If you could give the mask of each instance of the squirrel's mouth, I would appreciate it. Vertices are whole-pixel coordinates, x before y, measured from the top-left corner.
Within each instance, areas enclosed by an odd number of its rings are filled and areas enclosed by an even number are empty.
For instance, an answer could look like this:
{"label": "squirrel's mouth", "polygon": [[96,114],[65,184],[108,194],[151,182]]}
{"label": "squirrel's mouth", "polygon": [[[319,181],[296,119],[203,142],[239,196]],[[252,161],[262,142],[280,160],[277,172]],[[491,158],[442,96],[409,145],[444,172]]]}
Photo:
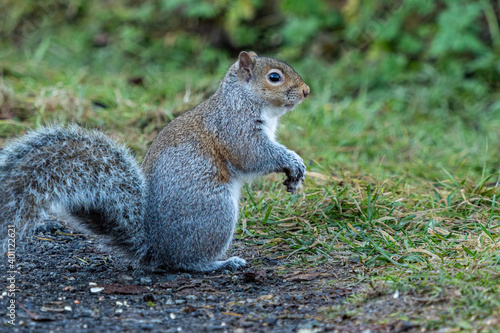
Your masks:
{"label": "squirrel's mouth", "polygon": [[286,111],[291,111],[295,106],[295,104],[286,104],[285,103],[284,108],[288,110]]}

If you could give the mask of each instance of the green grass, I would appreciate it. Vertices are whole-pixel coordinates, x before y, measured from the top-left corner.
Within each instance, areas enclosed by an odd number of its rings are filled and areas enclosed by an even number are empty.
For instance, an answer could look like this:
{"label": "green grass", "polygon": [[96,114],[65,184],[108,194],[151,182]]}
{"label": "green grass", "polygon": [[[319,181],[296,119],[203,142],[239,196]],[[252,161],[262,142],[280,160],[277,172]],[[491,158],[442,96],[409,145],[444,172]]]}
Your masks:
{"label": "green grass", "polygon": [[[241,204],[238,236],[248,242],[258,244],[268,255],[281,258],[292,269],[296,265],[314,268],[329,263],[360,261],[365,269],[353,275],[353,284],[362,287],[356,297],[348,298],[342,306],[323,309],[325,318],[358,316],[377,299],[374,292],[423,300],[419,303],[404,303],[386,320],[405,318],[430,330],[440,328],[493,331],[500,322],[500,291],[498,287],[500,254],[500,186],[500,106],[495,106],[495,96],[452,105],[447,102],[447,78],[438,76],[429,83],[421,84],[411,78],[386,86],[351,91],[342,84],[342,65],[316,62],[306,59],[293,65],[312,88],[311,97],[293,112],[285,116],[279,128],[279,140],[302,155],[309,169],[305,184],[298,194],[290,195],[283,190],[283,175],[272,175],[245,187]],[[197,104],[213,92],[232,59],[220,57],[215,71],[206,71],[193,63],[176,69],[166,63],[147,62],[121,57],[110,49],[84,50],[76,36],[72,42],[73,50],[54,38],[33,48],[14,49],[7,45],[1,52],[0,65],[3,75],[0,85],[0,109],[6,116],[0,120],[0,137],[2,141],[42,124],[75,122],[93,128],[100,128],[125,142],[141,157],[158,131],[177,114]],[[143,77],[144,85],[130,84],[130,78]],[[375,324],[384,321],[379,317],[361,317]]]}

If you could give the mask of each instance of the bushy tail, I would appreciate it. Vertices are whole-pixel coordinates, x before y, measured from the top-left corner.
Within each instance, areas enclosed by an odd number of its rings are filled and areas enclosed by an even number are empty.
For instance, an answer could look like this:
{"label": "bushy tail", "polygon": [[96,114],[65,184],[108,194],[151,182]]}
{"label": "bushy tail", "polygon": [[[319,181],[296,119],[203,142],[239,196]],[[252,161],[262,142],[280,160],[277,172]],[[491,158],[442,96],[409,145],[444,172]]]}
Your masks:
{"label": "bushy tail", "polygon": [[17,240],[32,233],[44,215],[50,212],[63,211],[73,216],[80,225],[97,234],[105,235],[111,244],[119,247],[127,253],[132,255],[144,251],[139,247],[144,246],[144,229],[143,224],[145,189],[145,181],[137,162],[128,150],[98,131],[89,131],[76,126],[50,126],[31,132],[6,146],[0,153],[0,232],[4,253],[7,246],[7,225],[15,226]]}

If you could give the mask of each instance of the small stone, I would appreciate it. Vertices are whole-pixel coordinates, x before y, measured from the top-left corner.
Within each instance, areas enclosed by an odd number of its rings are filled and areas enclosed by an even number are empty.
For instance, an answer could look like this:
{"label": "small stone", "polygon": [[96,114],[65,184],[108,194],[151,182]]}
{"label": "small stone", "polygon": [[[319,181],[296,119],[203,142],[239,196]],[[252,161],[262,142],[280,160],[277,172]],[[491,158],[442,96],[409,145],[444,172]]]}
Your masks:
{"label": "small stone", "polygon": [[240,324],[243,328],[248,328],[253,326],[255,324],[249,321],[245,321]]}
{"label": "small stone", "polygon": [[85,309],[81,311],[81,316],[84,317],[92,317],[93,313],[92,310],[86,309]]}
{"label": "small stone", "polygon": [[177,275],[172,274],[165,276],[163,280],[163,281],[167,282],[175,280],[178,276],[178,275]]}
{"label": "small stone", "polygon": [[104,290],[104,288],[102,287],[93,287],[89,290],[93,293],[98,293]]}
{"label": "small stone", "polygon": [[118,278],[118,282],[121,284],[131,284],[133,282],[133,278],[131,276],[124,274],[120,274]]}
{"label": "small stone", "polygon": [[70,265],[66,267],[67,271],[71,273],[73,273],[77,271],[77,269],[75,265]]}
{"label": "small stone", "polygon": [[351,256],[350,258],[349,256],[349,261],[356,263],[359,263],[360,261],[360,260],[359,256]]}
{"label": "small stone", "polygon": [[141,326],[142,330],[151,331],[154,329],[154,326],[150,324],[144,324],[142,325]]}
{"label": "small stone", "polygon": [[146,302],[154,302],[155,300],[155,298],[153,294],[149,293],[143,296],[143,300]]}
{"label": "small stone", "polygon": [[151,277],[141,277],[143,278],[139,278],[141,279],[139,280],[142,285],[148,285],[152,284],[152,280]]}

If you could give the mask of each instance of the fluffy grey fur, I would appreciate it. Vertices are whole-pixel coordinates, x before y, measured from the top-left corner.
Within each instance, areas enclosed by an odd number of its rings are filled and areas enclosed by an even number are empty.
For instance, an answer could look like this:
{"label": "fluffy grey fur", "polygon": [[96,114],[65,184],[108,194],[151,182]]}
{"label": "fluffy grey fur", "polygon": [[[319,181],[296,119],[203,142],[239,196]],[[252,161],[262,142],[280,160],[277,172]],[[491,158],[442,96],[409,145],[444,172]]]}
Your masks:
{"label": "fluffy grey fur", "polygon": [[0,232],[5,238],[7,225],[15,225],[16,235],[20,238],[33,231],[43,216],[48,213],[58,213],[69,214],[76,218],[82,226],[95,233],[106,236],[112,245],[117,246],[127,253],[134,254],[141,251],[144,234],[143,218],[144,214],[145,183],[144,178],[136,161],[126,148],[97,131],[88,131],[76,126],[50,126],[29,133],[5,147],[0,153]]}
{"label": "fluffy grey fur", "polygon": [[[89,230],[104,237],[140,264],[150,266],[163,266],[170,270],[209,271],[224,269],[234,270],[247,264],[244,260],[237,257],[221,260],[230,245],[237,220],[240,190],[243,183],[257,176],[275,172],[285,172],[287,191],[294,192],[304,177],[305,167],[300,157],[277,142],[274,137],[278,117],[292,108],[307,96],[309,89],[289,66],[276,60],[243,52],[239,59],[229,70],[219,88],[211,98],[172,121],[157,136],[147,153],[141,168],[137,164],[127,149],[97,131],[88,131],[75,126],[65,127],[47,127],[30,133],[8,145],[0,154],[0,231],[6,236],[6,225],[15,224],[19,236],[32,232],[43,214],[53,210],[66,212]],[[277,67],[286,79],[282,84],[266,81],[266,74]]]}

